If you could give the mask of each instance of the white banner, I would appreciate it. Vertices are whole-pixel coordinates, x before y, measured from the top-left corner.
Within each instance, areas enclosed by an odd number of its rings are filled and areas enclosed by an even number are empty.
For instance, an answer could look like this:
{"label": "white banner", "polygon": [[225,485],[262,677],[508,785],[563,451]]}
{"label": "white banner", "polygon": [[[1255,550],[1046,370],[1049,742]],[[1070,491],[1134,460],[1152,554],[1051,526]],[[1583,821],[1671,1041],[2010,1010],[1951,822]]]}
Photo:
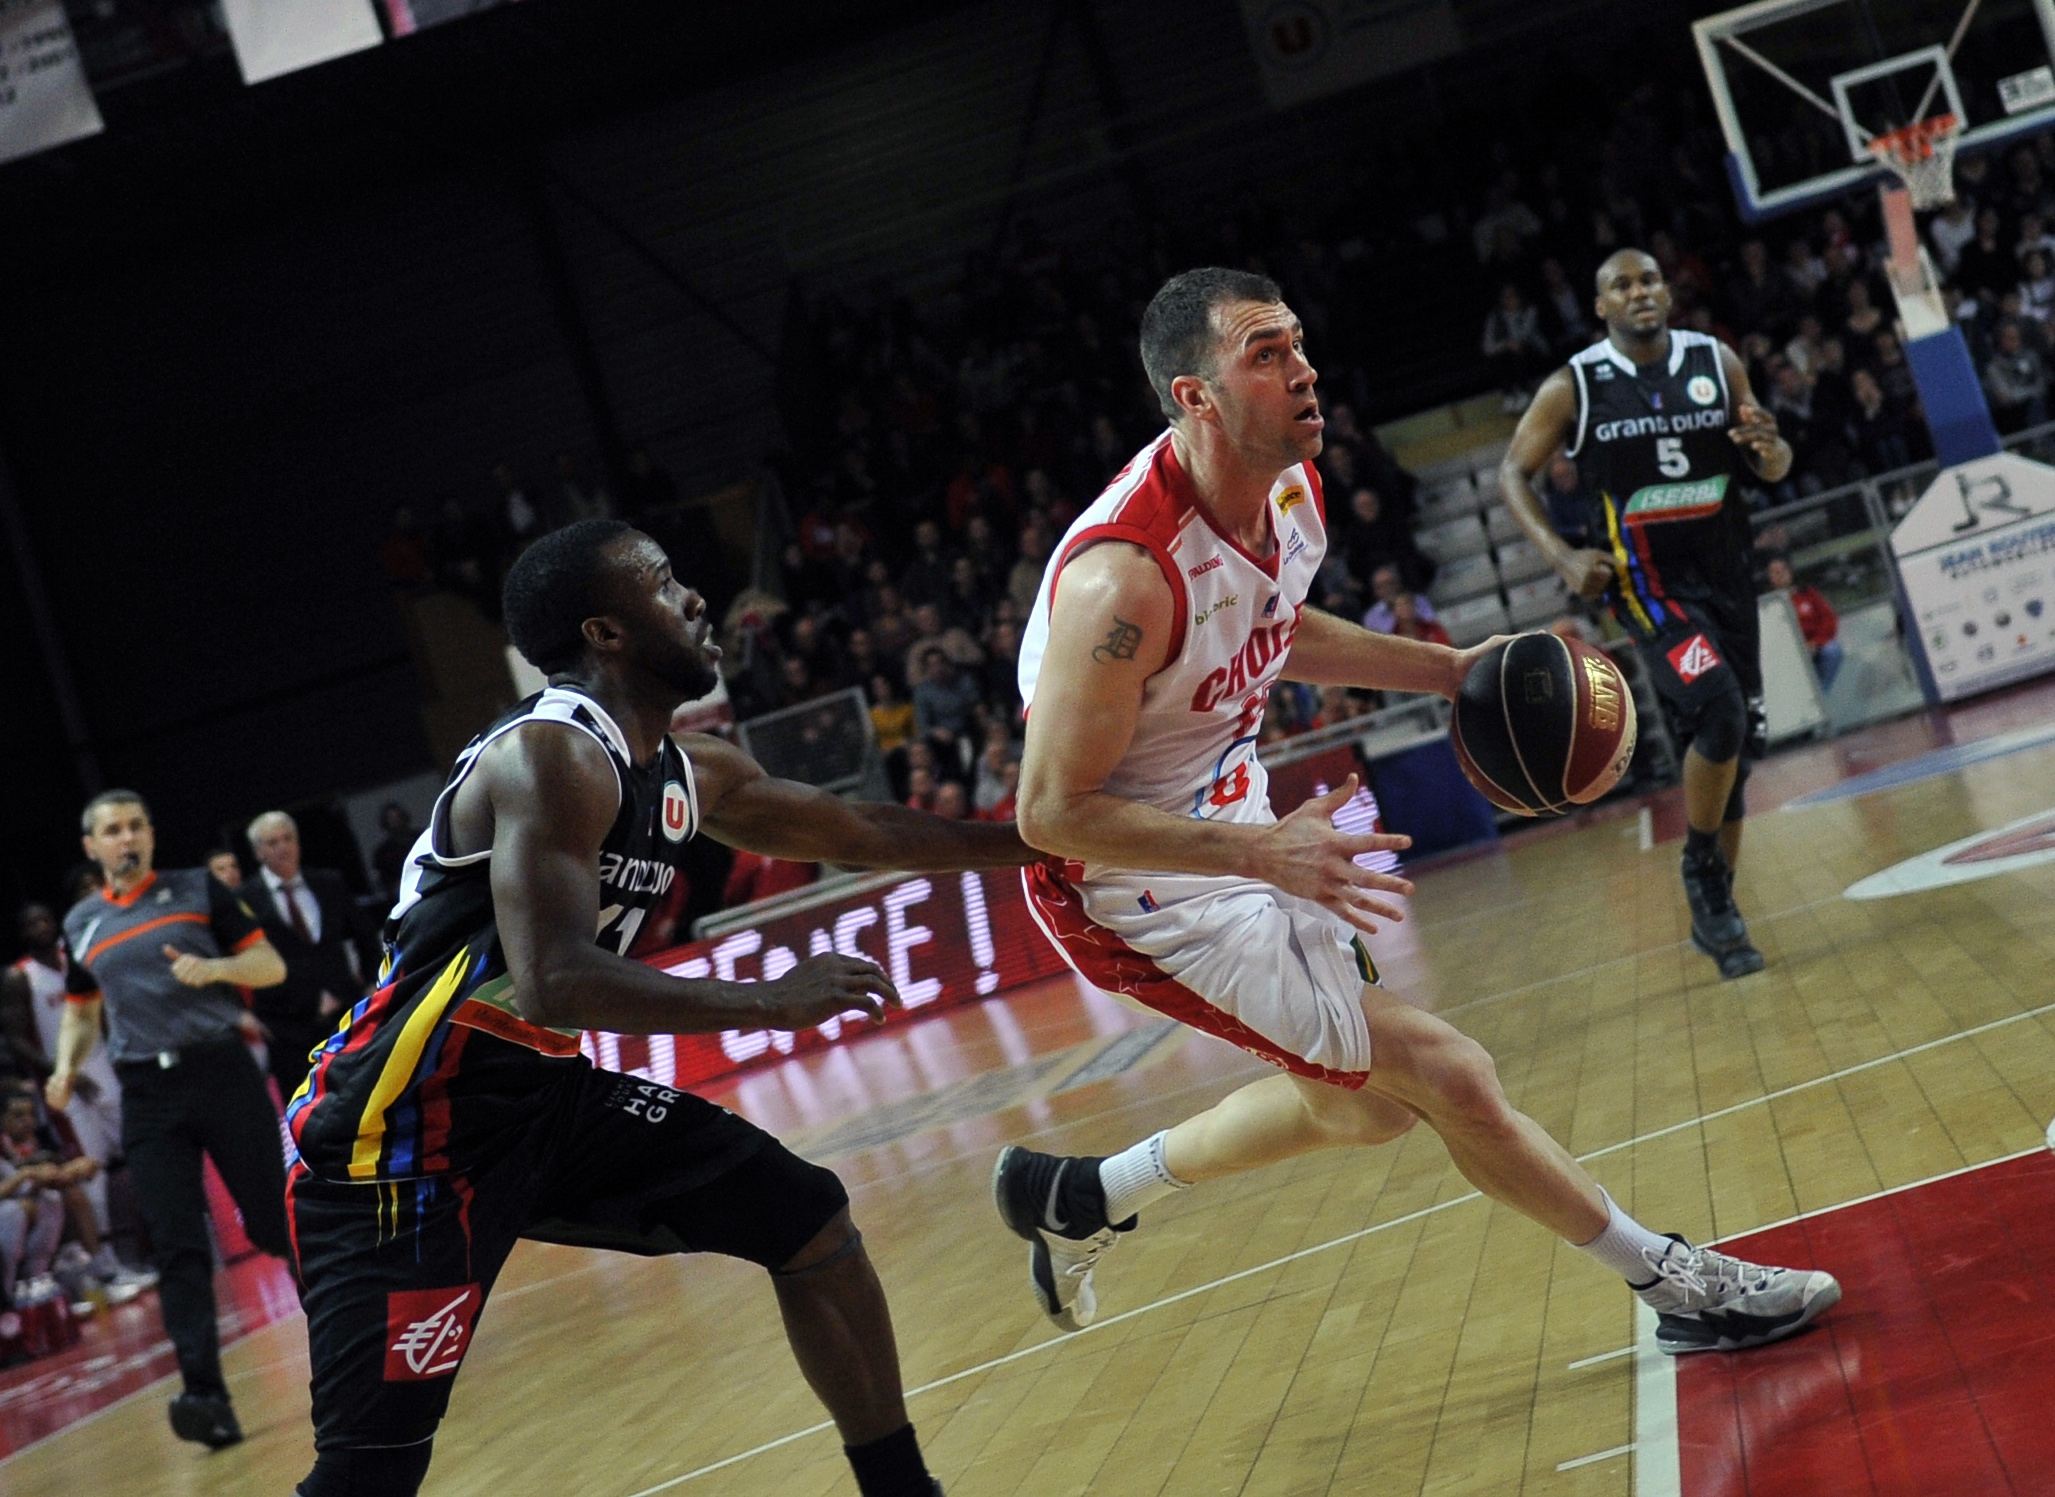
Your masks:
{"label": "white banner", "polygon": [[1894,530],[1891,545],[1939,695],[1948,701],[2055,669],[2055,468],[2006,452],[1944,470]]}
{"label": "white banner", "polygon": [[370,0],[221,0],[244,83],[253,84],[377,45],[384,39]]}
{"label": "white banner", "polygon": [[0,0],[0,163],[103,131],[103,123],[86,79],[61,0]]}
{"label": "white banner", "polygon": [[1295,105],[1458,52],[1464,43],[1451,0],[1242,0],[1245,21],[1266,97],[1273,108]]}

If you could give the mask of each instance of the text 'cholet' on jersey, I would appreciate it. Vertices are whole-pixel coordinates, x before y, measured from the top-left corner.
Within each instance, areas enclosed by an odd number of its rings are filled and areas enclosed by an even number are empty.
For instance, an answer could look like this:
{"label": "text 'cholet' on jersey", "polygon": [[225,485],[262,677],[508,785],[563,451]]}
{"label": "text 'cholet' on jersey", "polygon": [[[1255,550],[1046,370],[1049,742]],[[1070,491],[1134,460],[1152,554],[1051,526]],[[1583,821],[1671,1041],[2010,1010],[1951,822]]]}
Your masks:
{"label": "text 'cholet' on jersey", "polygon": [[1176,601],[1169,660],[1146,684],[1134,738],[1104,787],[1105,792],[1182,816],[1233,822],[1271,821],[1266,774],[1255,753],[1268,696],[1283,669],[1326,548],[1324,504],[1319,476],[1311,463],[1293,464],[1281,473],[1269,493],[1270,547],[1258,557],[1214,527],[1180,464],[1169,431],[1144,448],[1072,525],[1052,555],[1023,637],[1019,660],[1020,694],[1031,712],[1048,639],[1052,599],[1062,567],[1094,544],[1117,540],[1141,547],[1156,561]]}

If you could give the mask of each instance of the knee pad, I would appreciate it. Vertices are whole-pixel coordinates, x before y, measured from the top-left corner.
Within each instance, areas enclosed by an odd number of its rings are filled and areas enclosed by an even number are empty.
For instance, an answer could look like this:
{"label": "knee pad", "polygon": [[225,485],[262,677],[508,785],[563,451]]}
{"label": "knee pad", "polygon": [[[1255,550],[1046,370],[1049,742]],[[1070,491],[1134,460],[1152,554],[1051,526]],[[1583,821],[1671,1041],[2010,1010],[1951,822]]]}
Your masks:
{"label": "knee pad", "polygon": [[314,1468],[296,1489],[296,1497],[415,1497],[428,1469],[432,1453],[432,1439],[398,1447],[333,1448],[318,1451]]}
{"label": "knee pad", "polygon": [[1723,822],[1739,822],[1745,818],[1745,787],[1751,767],[1748,757],[1744,756],[1738,765],[1735,779],[1723,813]]}
{"label": "knee pad", "polygon": [[1729,673],[1718,690],[1698,711],[1690,745],[1709,763],[1723,764],[1734,760],[1740,753],[1749,730],[1747,705],[1738,686]]}

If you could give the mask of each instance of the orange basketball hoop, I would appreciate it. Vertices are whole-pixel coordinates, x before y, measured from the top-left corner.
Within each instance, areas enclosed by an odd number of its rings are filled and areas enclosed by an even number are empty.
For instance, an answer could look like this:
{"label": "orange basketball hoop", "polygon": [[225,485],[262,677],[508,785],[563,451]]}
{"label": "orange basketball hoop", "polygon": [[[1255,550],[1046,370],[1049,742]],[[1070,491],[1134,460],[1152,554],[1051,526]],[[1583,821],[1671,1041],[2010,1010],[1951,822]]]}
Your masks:
{"label": "orange basketball hoop", "polygon": [[1924,119],[1877,136],[1868,142],[1870,151],[1903,181],[1915,209],[1933,209],[1954,201],[1952,168],[1962,124],[1952,112]]}

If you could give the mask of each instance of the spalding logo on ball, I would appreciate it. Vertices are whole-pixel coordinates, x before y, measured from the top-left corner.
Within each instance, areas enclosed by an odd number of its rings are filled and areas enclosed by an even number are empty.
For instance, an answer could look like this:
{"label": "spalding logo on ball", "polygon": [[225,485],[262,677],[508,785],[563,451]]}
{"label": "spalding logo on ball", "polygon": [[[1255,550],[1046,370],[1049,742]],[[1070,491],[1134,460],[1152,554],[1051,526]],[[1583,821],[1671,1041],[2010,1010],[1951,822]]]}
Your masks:
{"label": "spalding logo on ball", "polygon": [[1457,699],[1450,736],[1464,774],[1498,808],[1525,816],[1556,814],[1597,800],[1617,784],[1632,761],[1638,725],[1632,696],[1616,664],[1602,652],[1543,630],[1519,635],[1488,652],[1471,667]]}

